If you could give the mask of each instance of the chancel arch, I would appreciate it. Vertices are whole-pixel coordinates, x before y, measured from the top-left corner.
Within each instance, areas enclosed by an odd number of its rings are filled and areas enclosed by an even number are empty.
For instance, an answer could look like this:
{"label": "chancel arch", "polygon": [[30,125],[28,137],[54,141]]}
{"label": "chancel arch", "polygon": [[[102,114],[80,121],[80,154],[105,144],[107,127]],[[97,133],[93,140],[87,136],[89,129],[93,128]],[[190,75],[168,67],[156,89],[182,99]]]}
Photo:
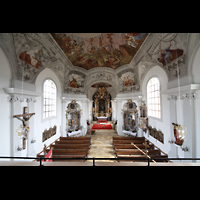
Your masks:
{"label": "chancel arch", "polygon": [[86,85],[85,89],[85,93],[86,93],[89,100],[92,100],[94,94],[97,90],[97,88],[93,87],[92,86],[99,83],[103,83],[111,85],[110,87],[106,87],[107,91],[111,94],[112,98],[115,98],[117,94],[118,90],[118,86],[117,83],[112,80],[95,80]]}

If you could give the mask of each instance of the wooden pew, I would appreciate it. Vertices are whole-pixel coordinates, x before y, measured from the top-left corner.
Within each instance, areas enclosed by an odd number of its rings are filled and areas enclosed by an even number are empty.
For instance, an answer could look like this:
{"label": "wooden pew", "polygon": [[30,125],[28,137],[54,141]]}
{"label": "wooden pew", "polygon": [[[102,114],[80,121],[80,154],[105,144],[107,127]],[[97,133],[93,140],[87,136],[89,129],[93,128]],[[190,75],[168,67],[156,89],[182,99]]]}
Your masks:
{"label": "wooden pew", "polygon": [[117,136],[112,138],[114,139],[112,140],[145,140],[145,137],[127,137],[121,136]]}
{"label": "wooden pew", "polygon": [[[168,156],[164,155],[151,155],[150,157],[156,161],[157,162],[168,162]],[[129,155],[131,156],[124,155],[120,155],[116,157],[121,158],[147,158],[147,156],[145,155]],[[134,160],[131,162],[147,162],[147,160]],[[155,158],[166,158],[163,160],[159,160]],[[122,159],[124,160],[119,161],[121,162],[122,161],[126,161],[126,162],[131,160]]]}
{"label": "wooden pew", "polygon": [[[54,155],[54,157],[52,158],[87,158],[87,156],[83,155]],[[78,160],[80,159],[75,160],[77,159],[66,159],[68,160],[63,159],[52,159],[52,161],[58,161],[56,162],[63,161],[72,162],[70,161],[75,162],[85,162],[85,160],[83,159]]]}
{"label": "wooden pew", "polygon": [[[113,137],[113,147],[117,158],[147,158],[147,155],[145,155],[139,150],[142,150],[145,154],[145,147],[143,144],[145,141],[145,137],[128,137],[120,136],[118,137]],[[148,140],[147,143],[150,146],[147,148],[148,152],[148,156],[149,156],[156,161],[161,162],[168,162],[167,157],[168,159],[168,155],[161,155],[161,150],[159,149],[154,149],[154,144],[150,144]],[[132,162],[142,162],[146,161],[147,163],[147,160],[135,160]],[[155,158],[167,158],[163,160],[158,160]],[[123,160],[120,161],[131,161],[127,159]],[[133,143],[137,146],[136,148],[133,144],[132,146],[131,143]],[[137,149],[138,146],[139,149]]]}
{"label": "wooden pew", "polygon": [[135,144],[142,144],[146,141],[142,140],[113,140],[113,144],[131,144],[133,142]]}
{"label": "wooden pew", "polygon": [[59,140],[61,141],[56,141],[56,144],[91,144],[91,142],[87,140]]}
{"label": "wooden pew", "polygon": [[[144,155],[142,152],[137,149],[129,150],[131,149],[118,149],[120,150],[116,150],[115,152],[117,156],[122,155]],[[160,155],[160,151],[158,150],[153,149],[149,149],[148,152],[149,157],[151,155]],[[144,148],[143,151],[145,152]]]}
{"label": "wooden pew", "polygon": [[90,147],[90,145],[88,144],[59,144],[57,143],[51,146],[52,147],[55,149],[87,149],[87,151]]}
{"label": "wooden pew", "polygon": [[[114,144],[113,146],[115,150],[118,149],[135,149],[137,148],[130,144]],[[144,149],[144,145],[142,144],[137,144],[138,147],[142,149]],[[151,146],[150,144],[148,149],[154,149],[154,147],[151,143]]]}
{"label": "wooden pew", "polygon": [[[86,149],[53,149],[52,154],[52,158],[71,158],[77,157],[82,158],[87,158],[88,150]],[[75,161],[73,162],[80,161],[86,161],[84,160],[72,160],[74,159],[70,160],[54,160],[52,159],[52,161]]]}
{"label": "wooden pew", "polygon": [[87,155],[87,149],[53,149],[53,155]]}
{"label": "wooden pew", "polygon": [[[91,142],[91,138],[89,137],[60,137],[60,141],[56,141],[55,144],[51,146],[53,149],[52,154],[52,158],[76,158],[74,157],[83,158],[87,158],[88,152],[90,148]],[[73,160],[61,160],[64,161],[75,161],[73,162],[80,161],[86,161],[84,160],[75,160],[71,159]],[[55,160],[51,159],[54,161],[62,161],[59,159],[60,160]]]}
{"label": "wooden pew", "polygon": [[60,137],[60,140],[86,140],[91,141],[91,137]]}

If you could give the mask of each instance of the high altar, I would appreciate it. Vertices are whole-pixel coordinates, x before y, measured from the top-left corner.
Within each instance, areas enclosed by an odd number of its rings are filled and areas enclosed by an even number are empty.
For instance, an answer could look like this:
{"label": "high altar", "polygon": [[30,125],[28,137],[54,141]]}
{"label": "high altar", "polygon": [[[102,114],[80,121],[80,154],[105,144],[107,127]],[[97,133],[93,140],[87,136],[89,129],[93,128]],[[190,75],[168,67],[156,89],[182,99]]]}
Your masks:
{"label": "high altar", "polygon": [[111,96],[109,92],[108,93],[105,87],[99,87],[97,92],[93,95],[93,107],[92,109],[93,121],[97,121],[99,117],[103,118],[104,116],[104,120],[107,119],[109,121],[111,121],[112,117],[112,111]]}

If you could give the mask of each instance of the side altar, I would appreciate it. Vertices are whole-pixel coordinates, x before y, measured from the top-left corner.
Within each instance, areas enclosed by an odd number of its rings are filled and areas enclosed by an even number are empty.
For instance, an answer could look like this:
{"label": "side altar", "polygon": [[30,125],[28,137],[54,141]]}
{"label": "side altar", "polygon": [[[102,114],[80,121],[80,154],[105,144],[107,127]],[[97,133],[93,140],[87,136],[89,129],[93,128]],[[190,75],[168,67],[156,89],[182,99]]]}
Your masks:
{"label": "side altar", "polygon": [[82,129],[82,127],[80,123],[81,113],[80,105],[74,100],[72,100],[71,103],[68,104],[66,112],[66,123],[67,121],[66,128],[67,126],[66,131],[67,136],[73,136],[71,135],[75,136],[79,135]]}
{"label": "side altar", "polygon": [[137,106],[134,102],[133,103],[131,99],[128,99],[126,103],[124,105],[122,110],[123,112],[123,125],[122,130],[123,130],[122,132],[126,135],[130,135],[137,136],[138,128],[138,113]]}

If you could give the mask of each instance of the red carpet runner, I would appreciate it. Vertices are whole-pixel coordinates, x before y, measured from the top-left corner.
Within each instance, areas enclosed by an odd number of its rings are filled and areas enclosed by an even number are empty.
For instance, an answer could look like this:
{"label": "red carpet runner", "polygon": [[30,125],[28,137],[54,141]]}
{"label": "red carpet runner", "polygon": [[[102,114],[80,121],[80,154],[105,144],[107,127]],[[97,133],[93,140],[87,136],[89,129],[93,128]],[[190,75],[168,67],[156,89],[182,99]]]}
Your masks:
{"label": "red carpet runner", "polygon": [[93,124],[92,130],[93,129],[112,129],[112,128],[111,124]]}

